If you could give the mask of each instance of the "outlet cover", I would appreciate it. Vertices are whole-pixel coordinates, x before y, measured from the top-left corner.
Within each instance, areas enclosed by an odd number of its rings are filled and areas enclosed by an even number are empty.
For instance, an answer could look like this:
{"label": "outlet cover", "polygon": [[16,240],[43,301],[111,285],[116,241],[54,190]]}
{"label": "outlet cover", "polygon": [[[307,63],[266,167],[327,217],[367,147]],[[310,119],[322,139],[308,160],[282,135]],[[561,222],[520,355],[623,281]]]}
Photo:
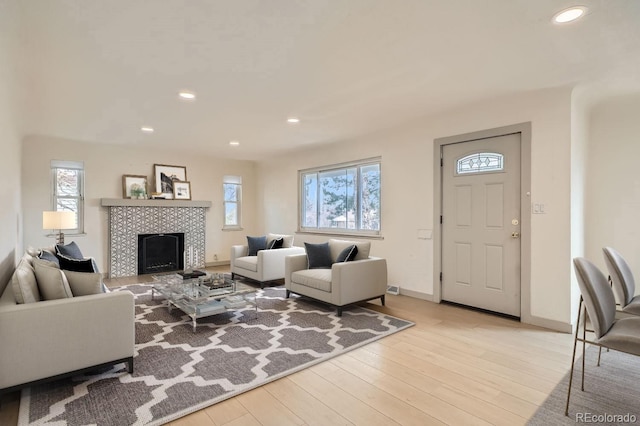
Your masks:
{"label": "outlet cover", "polygon": [[395,285],[389,285],[387,288],[387,293],[390,294],[394,295],[398,295],[400,294],[400,290],[399,286]]}

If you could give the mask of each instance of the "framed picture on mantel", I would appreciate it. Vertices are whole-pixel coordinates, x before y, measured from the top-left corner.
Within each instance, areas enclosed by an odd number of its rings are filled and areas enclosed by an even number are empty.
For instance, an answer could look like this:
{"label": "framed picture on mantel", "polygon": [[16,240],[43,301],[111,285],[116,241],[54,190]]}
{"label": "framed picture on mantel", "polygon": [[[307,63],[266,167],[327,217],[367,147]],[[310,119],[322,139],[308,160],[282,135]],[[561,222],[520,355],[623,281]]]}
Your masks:
{"label": "framed picture on mantel", "polygon": [[138,198],[143,199],[147,198],[147,176],[139,175],[123,175],[122,179],[123,187],[123,198]]}
{"label": "framed picture on mantel", "polygon": [[161,193],[166,199],[174,199],[174,182],[178,181],[183,182],[187,181],[186,167],[180,166],[158,164],[154,164],[155,189],[157,193]]}
{"label": "framed picture on mantel", "polygon": [[179,200],[191,200],[191,193],[190,182],[186,181],[174,181],[173,189],[174,193],[174,199]]}

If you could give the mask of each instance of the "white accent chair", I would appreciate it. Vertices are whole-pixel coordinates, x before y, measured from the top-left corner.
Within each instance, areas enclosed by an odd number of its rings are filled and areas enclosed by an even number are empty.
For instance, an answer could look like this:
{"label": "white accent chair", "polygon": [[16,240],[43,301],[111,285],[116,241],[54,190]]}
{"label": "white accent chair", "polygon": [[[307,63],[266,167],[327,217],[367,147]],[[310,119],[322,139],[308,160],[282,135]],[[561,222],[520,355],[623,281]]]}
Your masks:
{"label": "white accent chair", "polygon": [[369,256],[370,248],[370,242],[355,242],[342,240],[330,239],[329,244],[332,261],[335,262],[342,251],[351,245],[356,245],[358,252],[353,261],[333,263],[330,269],[308,269],[308,260],[306,254],[287,256],[285,260],[285,285],[287,298],[294,293],[321,301],[336,307],[338,316],[342,316],[342,311],[345,306],[378,298],[384,307],[387,284],[387,266],[386,259]]}
{"label": "white accent chair", "polygon": [[235,245],[231,247],[230,267],[233,280],[237,275],[251,279],[260,283],[261,288],[264,288],[264,284],[275,280],[284,279],[285,275],[285,257],[289,255],[301,254],[305,254],[305,248],[293,246],[293,235],[273,234],[267,234],[267,244],[276,238],[283,237],[283,247],[278,249],[264,250],[259,250],[255,256],[248,256],[249,250],[248,245]]}

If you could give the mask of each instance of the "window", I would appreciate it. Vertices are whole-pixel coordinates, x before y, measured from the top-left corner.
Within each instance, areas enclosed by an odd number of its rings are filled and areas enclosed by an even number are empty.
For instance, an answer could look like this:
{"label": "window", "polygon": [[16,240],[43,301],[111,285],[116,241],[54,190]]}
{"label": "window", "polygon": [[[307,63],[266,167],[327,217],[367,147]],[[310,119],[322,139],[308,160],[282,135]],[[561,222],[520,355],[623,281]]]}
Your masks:
{"label": "window", "polygon": [[223,181],[224,203],[224,222],[223,229],[241,229],[241,212],[242,178],[238,176],[224,176]]}
{"label": "window", "polygon": [[380,231],[381,190],[380,171],[380,159],[370,159],[344,165],[334,166],[299,171],[300,183],[300,231],[316,231],[336,233],[379,235]]}
{"label": "window", "polygon": [[501,153],[483,152],[469,155],[466,156],[457,160],[456,165],[456,174],[460,174],[477,173],[502,171],[504,168],[504,158]]}
{"label": "window", "polygon": [[84,233],[84,166],[82,162],[64,161],[53,160],[51,163],[52,185],[52,211],[73,211],[76,215],[77,228],[72,230],[68,230],[67,233],[74,234]]}

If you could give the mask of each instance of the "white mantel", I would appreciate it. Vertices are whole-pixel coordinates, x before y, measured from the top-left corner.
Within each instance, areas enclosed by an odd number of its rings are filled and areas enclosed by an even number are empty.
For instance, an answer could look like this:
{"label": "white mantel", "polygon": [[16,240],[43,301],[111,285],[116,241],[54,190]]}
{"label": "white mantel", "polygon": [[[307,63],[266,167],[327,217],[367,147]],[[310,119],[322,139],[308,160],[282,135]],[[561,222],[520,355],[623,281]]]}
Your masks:
{"label": "white mantel", "polygon": [[210,208],[213,202],[209,201],[188,200],[158,199],[135,199],[113,198],[101,198],[101,205],[105,207],[118,206],[156,207],[195,207]]}

